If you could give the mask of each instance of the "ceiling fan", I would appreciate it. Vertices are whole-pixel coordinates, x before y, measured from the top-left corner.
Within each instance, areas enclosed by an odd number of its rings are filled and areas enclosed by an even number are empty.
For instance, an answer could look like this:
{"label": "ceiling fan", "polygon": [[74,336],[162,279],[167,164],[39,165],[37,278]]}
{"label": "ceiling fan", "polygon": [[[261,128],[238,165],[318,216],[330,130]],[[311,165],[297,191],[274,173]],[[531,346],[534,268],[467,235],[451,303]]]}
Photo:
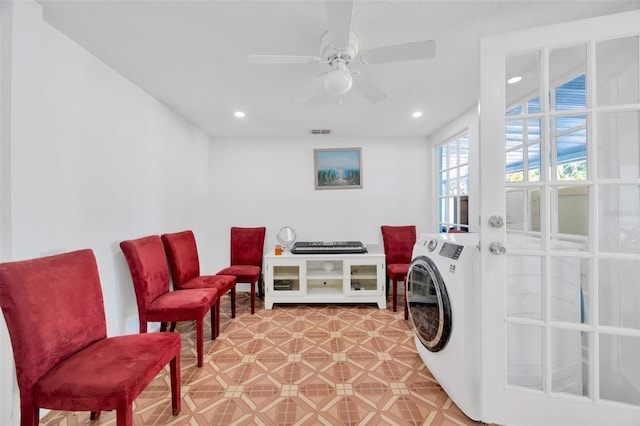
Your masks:
{"label": "ceiling fan", "polygon": [[[248,55],[248,64],[273,64],[280,65],[284,64],[299,65],[325,63],[329,65],[328,71],[321,74],[324,78],[323,83],[324,89],[330,94],[340,96],[350,91],[353,86],[358,90],[372,103],[376,103],[387,97],[377,86],[356,70],[352,71],[348,68],[352,63],[371,64],[428,59],[435,57],[436,49],[436,44],[434,40],[427,40],[386,46],[360,51],[357,36],[351,28],[354,1],[350,0],[343,1],[326,0],[326,9],[328,29],[321,38],[320,47],[320,56],[278,55]],[[310,92],[308,95],[297,99],[301,101],[307,100],[313,96]],[[352,76],[356,76],[355,84]]]}

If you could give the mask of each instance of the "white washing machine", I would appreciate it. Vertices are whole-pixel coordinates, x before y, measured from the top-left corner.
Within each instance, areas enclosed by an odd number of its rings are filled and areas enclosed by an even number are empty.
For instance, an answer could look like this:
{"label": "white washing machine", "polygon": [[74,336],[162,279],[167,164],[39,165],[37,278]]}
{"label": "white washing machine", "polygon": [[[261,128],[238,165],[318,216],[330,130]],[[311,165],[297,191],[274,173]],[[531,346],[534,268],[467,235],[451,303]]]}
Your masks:
{"label": "white washing machine", "polygon": [[421,234],[414,246],[412,260],[407,277],[407,300],[409,307],[409,317],[414,329],[417,350],[428,369],[453,401],[467,416],[476,421],[481,420],[480,397],[480,330],[479,281],[475,281],[479,266],[479,234],[467,233]]}

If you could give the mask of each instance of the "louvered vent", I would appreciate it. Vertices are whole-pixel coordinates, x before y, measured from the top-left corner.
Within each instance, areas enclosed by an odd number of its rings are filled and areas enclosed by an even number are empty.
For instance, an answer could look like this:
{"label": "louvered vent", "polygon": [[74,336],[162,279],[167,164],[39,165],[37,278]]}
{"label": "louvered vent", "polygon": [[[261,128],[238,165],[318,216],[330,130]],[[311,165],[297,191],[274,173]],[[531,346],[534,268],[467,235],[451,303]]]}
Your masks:
{"label": "louvered vent", "polygon": [[311,129],[311,134],[316,135],[327,135],[331,134],[331,130],[329,129]]}

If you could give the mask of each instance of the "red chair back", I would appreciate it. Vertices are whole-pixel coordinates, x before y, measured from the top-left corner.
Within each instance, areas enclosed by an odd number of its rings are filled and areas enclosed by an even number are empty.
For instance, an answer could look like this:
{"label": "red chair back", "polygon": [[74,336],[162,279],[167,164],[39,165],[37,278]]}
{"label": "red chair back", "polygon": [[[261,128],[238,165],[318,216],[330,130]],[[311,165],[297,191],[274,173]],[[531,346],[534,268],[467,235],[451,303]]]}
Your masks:
{"label": "red chair back", "polygon": [[131,273],[137,301],[140,323],[146,323],[146,310],[150,303],[158,297],[165,293],[169,292],[169,278],[167,261],[162,242],[158,235],[154,235],[133,240],[121,241],[120,246],[126,258]]}
{"label": "red chair back", "polygon": [[247,228],[237,227],[231,227],[231,248],[230,261],[231,265],[253,265],[262,268],[262,262],[264,251],[264,243],[266,231],[266,227]]}
{"label": "red chair back", "polygon": [[385,255],[386,264],[407,264],[411,263],[411,257],[414,246],[416,242],[416,227],[412,225],[408,226],[381,226]]}
{"label": "red chair back", "polygon": [[106,324],[103,298],[96,261],[92,250],[87,249],[41,258],[0,264],[0,305],[4,314],[13,348],[18,383],[22,402],[32,401],[33,387],[45,373],[72,355],[96,342],[106,338]]}
{"label": "red chair back", "polygon": [[195,237],[191,230],[169,234],[163,234],[161,238],[166,251],[173,279],[174,289],[181,289],[182,284],[193,278],[200,276],[200,268],[199,259]]}

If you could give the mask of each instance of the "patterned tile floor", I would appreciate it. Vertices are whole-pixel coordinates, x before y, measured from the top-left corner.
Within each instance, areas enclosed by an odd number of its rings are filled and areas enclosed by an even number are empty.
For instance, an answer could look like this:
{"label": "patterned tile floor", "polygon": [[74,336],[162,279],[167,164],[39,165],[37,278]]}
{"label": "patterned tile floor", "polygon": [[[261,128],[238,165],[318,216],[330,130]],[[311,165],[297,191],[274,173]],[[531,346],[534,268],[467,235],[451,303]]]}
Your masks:
{"label": "patterned tile floor", "polygon": [[[221,333],[215,341],[207,340],[209,323],[205,326],[205,366],[197,369],[194,343],[195,329],[192,323],[179,323],[177,329],[182,334],[182,410],[179,416],[171,416],[168,368],[160,374],[134,402],[134,425],[473,425],[477,424],[465,416],[449,398],[424,365],[415,349],[412,331],[401,310],[395,313],[389,308],[380,311],[375,305],[275,305],[273,310],[265,310],[259,300],[255,316],[249,313],[249,296],[238,292],[237,317],[231,320],[228,296],[222,299]],[[89,422],[89,413],[51,411],[42,419],[41,426],[70,426],[90,423],[94,425],[115,425],[115,412],[104,412],[96,422]]]}

